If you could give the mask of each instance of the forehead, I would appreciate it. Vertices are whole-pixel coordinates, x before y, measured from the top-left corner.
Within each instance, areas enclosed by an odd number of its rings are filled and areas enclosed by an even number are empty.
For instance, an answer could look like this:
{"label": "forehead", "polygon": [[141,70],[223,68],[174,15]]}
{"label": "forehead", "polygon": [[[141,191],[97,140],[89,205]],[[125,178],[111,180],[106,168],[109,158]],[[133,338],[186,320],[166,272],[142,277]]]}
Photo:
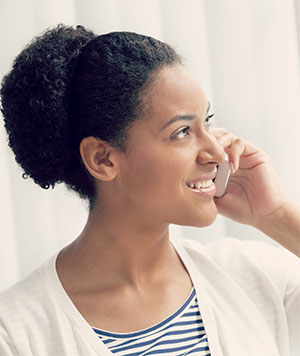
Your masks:
{"label": "forehead", "polygon": [[172,66],[165,67],[157,73],[153,81],[153,83],[145,98],[149,109],[146,115],[148,121],[150,120],[155,121],[160,124],[171,119],[173,117],[177,115],[190,115],[202,113],[205,113],[207,106],[207,100],[199,84],[185,68],[181,65],[174,65]]}

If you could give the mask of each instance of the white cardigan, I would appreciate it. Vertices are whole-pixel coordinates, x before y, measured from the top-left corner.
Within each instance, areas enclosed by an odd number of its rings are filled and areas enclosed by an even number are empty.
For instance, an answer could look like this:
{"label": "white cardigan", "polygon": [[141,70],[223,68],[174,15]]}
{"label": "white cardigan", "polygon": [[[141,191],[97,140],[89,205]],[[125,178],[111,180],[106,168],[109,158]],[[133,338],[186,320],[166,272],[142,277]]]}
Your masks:
{"label": "white cardigan", "polygon": [[[300,356],[300,259],[285,249],[277,248],[259,242],[243,241],[233,238],[225,238],[204,246],[193,240],[183,240],[172,236],[171,241],[189,273],[195,287],[198,301],[212,356]],[[55,266],[56,254],[28,276],[0,295],[0,356],[109,356],[113,355],[101,341],[70,300],[59,281]]]}

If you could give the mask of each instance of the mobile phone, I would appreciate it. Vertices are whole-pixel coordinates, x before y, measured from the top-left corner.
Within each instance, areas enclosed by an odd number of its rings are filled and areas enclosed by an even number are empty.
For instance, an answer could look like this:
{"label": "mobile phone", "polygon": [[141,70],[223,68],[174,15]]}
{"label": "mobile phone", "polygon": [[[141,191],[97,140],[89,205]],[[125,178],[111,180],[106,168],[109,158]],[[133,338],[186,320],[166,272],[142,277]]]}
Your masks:
{"label": "mobile phone", "polygon": [[228,160],[228,156],[225,161],[221,162],[217,167],[217,172],[216,177],[214,182],[216,186],[216,192],[215,196],[219,198],[225,195],[227,191],[227,185],[228,185],[231,173],[229,164]]}

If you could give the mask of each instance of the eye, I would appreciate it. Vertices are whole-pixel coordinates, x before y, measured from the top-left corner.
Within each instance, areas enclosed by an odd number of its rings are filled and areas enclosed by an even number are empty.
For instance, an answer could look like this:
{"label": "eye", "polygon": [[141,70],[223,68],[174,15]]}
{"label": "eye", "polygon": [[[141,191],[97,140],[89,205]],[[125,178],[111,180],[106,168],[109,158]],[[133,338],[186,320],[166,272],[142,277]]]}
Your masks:
{"label": "eye", "polygon": [[184,128],[179,131],[172,136],[171,139],[172,140],[179,138],[179,139],[183,138],[187,136],[187,132],[190,128],[190,126],[188,126]]}
{"label": "eye", "polygon": [[212,124],[212,119],[215,114],[212,114],[210,115],[205,119],[204,124],[206,127],[210,127]]}
{"label": "eye", "polygon": [[[187,126],[177,132],[172,136],[171,135],[171,140],[180,139],[182,139],[190,135],[190,126]],[[212,125],[212,119],[215,114],[210,114],[204,121],[204,126],[208,128]]]}

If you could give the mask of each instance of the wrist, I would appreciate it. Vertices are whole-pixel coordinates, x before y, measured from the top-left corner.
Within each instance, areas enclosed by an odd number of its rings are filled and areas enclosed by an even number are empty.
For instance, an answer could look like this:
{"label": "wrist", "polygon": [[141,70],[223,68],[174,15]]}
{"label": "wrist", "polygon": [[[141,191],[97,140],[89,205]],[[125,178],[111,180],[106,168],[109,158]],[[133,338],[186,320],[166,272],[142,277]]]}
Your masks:
{"label": "wrist", "polygon": [[287,217],[292,209],[291,207],[293,203],[293,201],[289,199],[287,199],[282,202],[278,208],[271,213],[260,218],[257,222],[254,227],[260,230],[265,230],[271,227],[271,226],[278,225],[283,226],[281,225],[285,223],[286,216]]}
{"label": "wrist", "polygon": [[255,227],[295,254],[300,258],[300,207],[297,203],[290,199],[285,201],[282,205],[271,214],[268,215],[259,220]]}

